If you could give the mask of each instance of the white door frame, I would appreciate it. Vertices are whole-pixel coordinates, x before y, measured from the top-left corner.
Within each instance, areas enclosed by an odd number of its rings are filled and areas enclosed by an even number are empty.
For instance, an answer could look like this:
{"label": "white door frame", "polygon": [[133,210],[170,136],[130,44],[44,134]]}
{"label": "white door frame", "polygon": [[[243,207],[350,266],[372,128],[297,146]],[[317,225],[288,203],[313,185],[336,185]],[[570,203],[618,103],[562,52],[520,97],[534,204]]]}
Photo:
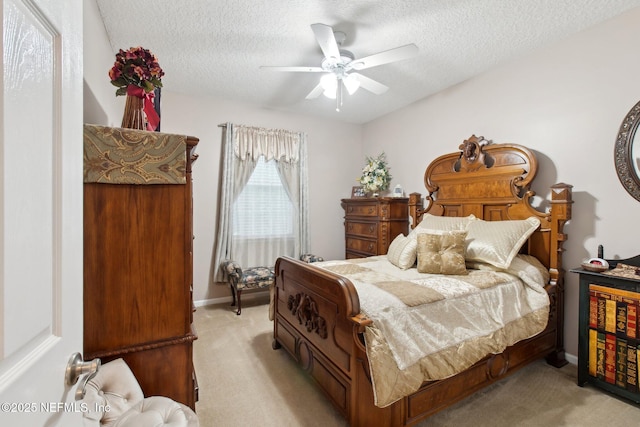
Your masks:
{"label": "white door frame", "polygon": [[46,0],[0,0],[2,4],[3,40],[3,89],[0,100],[0,276],[0,425],[33,426],[73,426],[82,424],[82,408],[74,399],[75,387],[64,385],[65,369],[71,353],[82,351],[82,95],[83,54],[82,37],[83,5],[81,0],[50,1]]}

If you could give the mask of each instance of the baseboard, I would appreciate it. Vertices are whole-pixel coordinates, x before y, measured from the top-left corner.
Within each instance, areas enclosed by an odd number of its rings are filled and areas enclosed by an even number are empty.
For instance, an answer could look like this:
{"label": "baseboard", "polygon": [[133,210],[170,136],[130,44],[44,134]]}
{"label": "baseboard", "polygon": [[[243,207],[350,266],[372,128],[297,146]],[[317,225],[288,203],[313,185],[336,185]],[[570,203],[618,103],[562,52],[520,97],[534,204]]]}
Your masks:
{"label": "baseboard", "polygon": [[[226,297],[215,298],[211,299],[199,300],[194,301],[194,307],[200,307],[219,304],[231,304],[232,300],[231,295]],[[254,292],[246,294],[242,293],[242,301],[248,301],[257,298],[262,298],[266,295],[268,295],[268,289],[263,292]]]}
{"label": "baseboard", "polygon": [[231,301],[231,297],[224,297],[222,298],[215,298],[211,299],[201,300],[194,301],[194,306],[196,307],[200,307],[218,304],[226,303],[230,303]]}
{"label": "baseboard", "polygon": [[577,366],[578,362],[578,360],[577,356],[571,354],[565,353],[565,358],[567,361],[569,363],[573,365]]}

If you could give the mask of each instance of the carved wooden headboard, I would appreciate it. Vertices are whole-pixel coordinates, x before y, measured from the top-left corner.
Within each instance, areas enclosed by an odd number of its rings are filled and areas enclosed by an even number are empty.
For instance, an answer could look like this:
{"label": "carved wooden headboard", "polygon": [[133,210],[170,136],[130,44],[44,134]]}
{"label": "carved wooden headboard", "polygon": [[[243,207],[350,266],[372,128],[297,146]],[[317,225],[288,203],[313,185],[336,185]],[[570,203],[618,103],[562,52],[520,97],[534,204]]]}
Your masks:
{"label": "carved wooden headboard", "polygon": [[471,214],[483,220],[517,220],[535,216],[540,220],[541,226],[530,238],[523,251],[535,256],[550,269],[553,281],[558,278],[558,271],[561,267],[562,242],[567,238],[562,232],[565,222],[571,218],[571,184],[557,184],[551,187],[551,209],[546,212],[537,211],[530,203],[535,194],[529,187],[535,177],[538,166],[537,160],[533,152],[527,148],[516,144],[493,144],[484,138],[473,135],[459,146],[459,151],[441,156],[429,164],[424,175],[425,186],[429,193],[425,199],[426,203],[424,209],[420,194],[416,193],[410,195],[409,205],[414,227],[425,213],[440,216],[467,216]]}

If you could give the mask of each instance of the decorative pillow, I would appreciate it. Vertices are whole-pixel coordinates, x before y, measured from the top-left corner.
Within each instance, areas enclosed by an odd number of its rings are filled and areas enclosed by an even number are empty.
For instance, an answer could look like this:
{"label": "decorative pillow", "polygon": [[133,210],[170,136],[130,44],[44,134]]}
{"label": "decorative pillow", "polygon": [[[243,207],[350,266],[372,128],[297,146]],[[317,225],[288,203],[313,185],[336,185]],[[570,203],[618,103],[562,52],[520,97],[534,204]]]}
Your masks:
{"label": "decorative pillow", "polygon": [[417,242],[416,240],[405,236],[403,234],[399,234],[392,242],[389,246],[387,257],[390,262],[401,269],[405,270],[413,266],[416,260],[416,248]]}
{"label": "decorative pillow", "polygon": [[513,260],[510,266],[510,269],[520,269],[520,273],[518,275],[522,278],[526,276],[537,283],[541,283],[543,285],[549,283],[550,277],[549,271],[538,259],[533,256],[525,254],[518,254]]}
{"label": "decorative pillow", "polygon": [[420,230],[430,230],[453,231],[467,231],[469,224],[477,219],[473,214],[466,217],[435,216],[430,214],[425,214],[420,222],[412,232],[420,232]]}
{"label": "decorative pillow", "polygon": [[504,269],[508,268],[512,261],[528,238],[540,225],[540,221],[536,217],[531,217],[525,220],[488,221],[480,220],[472,221],[469,225],[466,246],[466,260],[484,262]]}
{"label": "decorative pillow", "polygon": [[500,268],[493,265],[482,262],[471,261],[467,259],[465,262],[467,269],[490,271],[515,271],[515,274],[521,276],[524,274],[537,283],[545,284],[549,282],[550,278],[549,270],[535,257],[527,254],[518,254],[512,261],[510,265],[507,269]]}
{"label": "decorative pillow", "polygon": [[467,231],[448,231],[441,234],[421,233],[417,234],[417,258],[418,262],[417,267],[418,272],[434,274],[457,275],[462,275],[467,274],[464,252],[465,248],[465,239],[467,235]]}

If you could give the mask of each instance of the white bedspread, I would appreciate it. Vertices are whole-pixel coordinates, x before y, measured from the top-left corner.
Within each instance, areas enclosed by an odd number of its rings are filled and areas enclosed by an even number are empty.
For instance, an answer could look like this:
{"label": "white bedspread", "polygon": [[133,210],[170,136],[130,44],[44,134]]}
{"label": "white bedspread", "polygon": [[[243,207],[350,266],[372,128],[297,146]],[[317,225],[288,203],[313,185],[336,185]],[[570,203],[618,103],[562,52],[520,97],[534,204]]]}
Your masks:
{"label": "white bedspread", "polygon": [[348,277],[359,292],[361,311],[373,320],[373,326],[367,328],[365,336],[377,406],[383,407],[416,390],[424,381],[442,379],[466,369],[490,353],[500,353],[507,347],[541,332],[547,324],[549,301],[544,285],[548,280],[548,273],[534,258],[520,255],[516,258],[508,270],[498,270],[489,266],[482,266],[478,269],[470,269],[468,276],[450,276],[421,274],[415,269],[401,270],[389,262],[385,256],[353,260],[320,262],[315,265]]}

